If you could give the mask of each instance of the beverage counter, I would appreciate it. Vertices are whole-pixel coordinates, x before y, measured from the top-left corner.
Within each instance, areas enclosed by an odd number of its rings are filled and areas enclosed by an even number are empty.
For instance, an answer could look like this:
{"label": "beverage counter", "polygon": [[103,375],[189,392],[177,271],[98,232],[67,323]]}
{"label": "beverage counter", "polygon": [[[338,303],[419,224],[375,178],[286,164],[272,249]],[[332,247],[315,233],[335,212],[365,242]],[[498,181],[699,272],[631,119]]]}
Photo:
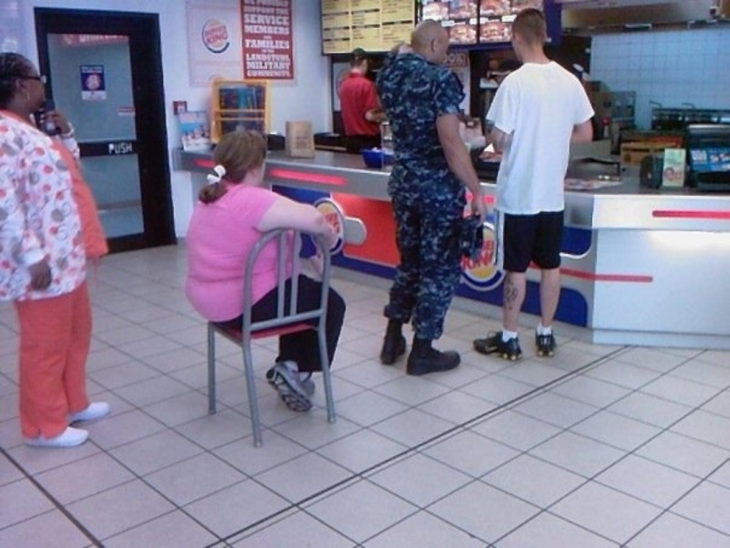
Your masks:
{"label": "beverage counter", "polygon": [[[584,328],[587,338],[593,343],[667,346],[672,347],[730,349],[730,195],[697,193],[691,189],[661,190],[639,188],[637,176],[624,173],[620,183],[590,178],[573,182],[585,182],[586,190],[567,190],[560,302],[556,317],[563,322]],[[341,242],[333,254],[334,265],[377,276],[392,278],[398,258],[394,240],[394,228],[387,191],[388,170],[366,169],[360,156],[318,151],[313,159],[290,158],[278,151],[268,153],[266,180],[278,191],[300,201],[315,203],[341,231]],[[464,275],[457,291],[458,296],[501,307],[503,275],[491,265],[494,239],[489,216],[485,225],[485,244],[481,261],[464,263]],[[175,153],[175,169],[191,171],[195,195],[213,166],[210,153],[193,153],[180,150]],[[528,270],[528,289],[524,312],[536,315],[539,309],[538,285],[539,269]],[[493,206],[495,185],[488,181],[482,183],[485,202]],[[571,169],[568,176],[580,178],[581,172]]]}

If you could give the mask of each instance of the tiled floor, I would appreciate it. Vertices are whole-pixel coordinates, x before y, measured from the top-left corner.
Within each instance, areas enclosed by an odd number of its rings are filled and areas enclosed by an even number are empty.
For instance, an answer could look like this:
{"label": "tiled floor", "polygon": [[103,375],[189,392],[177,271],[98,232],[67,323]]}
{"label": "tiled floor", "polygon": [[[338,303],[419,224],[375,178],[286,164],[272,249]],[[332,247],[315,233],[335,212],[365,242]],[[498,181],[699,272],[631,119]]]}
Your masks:
{"label": "tiled floor", "polygon": [[334,425],[326,422],[320,379],[314,411],[304,415],[290,412],[266,385],[263,375],[275,355],[275,340],[256,346],[261,415],[265,426],[263,448],[252,447],[245,388],[238,349],[222,341],[220,345],[218,415],[207,414],[204,324],[183,298],[184,248],[174,247],[115,255],[105,259],[92,285],[96,332],[88,369],[90,393],[112,404],[112,416],[89,426],[91,441],[76,449],[52,450],[24,447],[18,432],[15,317],[11,305],[0,306],[0,546],[72,548],[96,545],[111,547],[295,546],[330,547],[610,547],[730,548],[730,352],[597,346],[570,337],[567,327],[558,332],[560,348],[555,359],[535,358],[528,326],[521,335],[526,358],[515,364],[472,353],[470,340],[498,324],[454,307],[447,317],[447,333],[439,345],[462,351],[463,365],[453,372],[414,378],[404,375],[403,363],[387,368],[377,361],[384,321],[380,314],[386,295],[383,281],[366,286],[339,272],[334,283],[348,301],[346,324],[333,371],[338,420]]}

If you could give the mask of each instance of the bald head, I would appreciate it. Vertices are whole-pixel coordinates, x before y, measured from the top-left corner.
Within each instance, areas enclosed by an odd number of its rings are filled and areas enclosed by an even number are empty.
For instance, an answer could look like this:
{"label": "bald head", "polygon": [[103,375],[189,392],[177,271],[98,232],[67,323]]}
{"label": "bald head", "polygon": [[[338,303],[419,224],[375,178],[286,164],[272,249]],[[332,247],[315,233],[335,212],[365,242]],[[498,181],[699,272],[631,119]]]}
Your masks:
{"label": "bald head", "polygon": [[438,21],[430,20],[425,20],[417,25],[412,34],[411,41],[411,45],[414,51],[434,63],[443,63],[446,58],[446,54],[449,44],[449,36],[447,31]]}

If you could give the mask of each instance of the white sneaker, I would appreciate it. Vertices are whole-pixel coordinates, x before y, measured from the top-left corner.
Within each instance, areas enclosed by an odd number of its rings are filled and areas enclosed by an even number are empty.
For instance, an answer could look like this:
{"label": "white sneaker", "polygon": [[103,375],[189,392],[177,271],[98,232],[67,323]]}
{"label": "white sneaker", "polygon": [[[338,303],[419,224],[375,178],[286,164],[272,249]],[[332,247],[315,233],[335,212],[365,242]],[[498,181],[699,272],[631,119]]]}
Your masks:
{"label": "white sneaker", "polygon": [[109,404],[105,402],[93,402],[85,409],[79,412],[69,414],[69,422],[72,423],[80,421],[88,421],[101,418],[109,414],[110,410]]}
{"label": "white sneaker", "polygon": [[24,440],[27,445],[38,447],[56,447],[61,448],[78,446],[82,444],[88,439],[89,435],[88,431],[82,429],[78,429],[68,426],[63,433],[58,436],[51,438],[46,438],[42,435],[36,438],[27,438]]}

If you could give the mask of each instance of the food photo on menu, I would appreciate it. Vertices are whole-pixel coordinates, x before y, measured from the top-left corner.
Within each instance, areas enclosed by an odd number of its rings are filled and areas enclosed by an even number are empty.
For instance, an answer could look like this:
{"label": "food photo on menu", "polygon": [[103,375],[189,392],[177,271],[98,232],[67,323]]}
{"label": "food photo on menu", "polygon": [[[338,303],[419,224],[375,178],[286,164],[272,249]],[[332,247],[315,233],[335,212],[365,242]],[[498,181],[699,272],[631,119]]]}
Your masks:
{"label": "food photo on menu", "polygon": [[525,9],[532,8],[540,10],[544,9],[543,8],[543,0],[512,0],[509,2],[511,5],[511,11],[514,15]]}
{"label": "food photo on menu", "polygon": [[481,0],[480,5],[480,16],[501,16],[511,13],[511,4],[510,0]]}
{"label": "food photo on menu", "polygon": [[453,20],[467,19],[472,19],[477,17],[478,0],[451,0],[449,8],[449,18]]}
{"label": "food photo on menu", "polygon": [[450,28],[449,30],[450,44],[475,44],[477,40],[477,34],[476,25],[467,21],[463,22],[455,22]]}
{"label": "food photo on menu", "polygon": [[486,21],[482,20],[480,27],[480,42],[509,42],[511,38],[511,24],[498,21]]}
{"label": "food photo on menu", "polygon": [[422,20],[443,20],[449,18],[449,6],[450,2],[446,1],[436,1],[422,0]]}

